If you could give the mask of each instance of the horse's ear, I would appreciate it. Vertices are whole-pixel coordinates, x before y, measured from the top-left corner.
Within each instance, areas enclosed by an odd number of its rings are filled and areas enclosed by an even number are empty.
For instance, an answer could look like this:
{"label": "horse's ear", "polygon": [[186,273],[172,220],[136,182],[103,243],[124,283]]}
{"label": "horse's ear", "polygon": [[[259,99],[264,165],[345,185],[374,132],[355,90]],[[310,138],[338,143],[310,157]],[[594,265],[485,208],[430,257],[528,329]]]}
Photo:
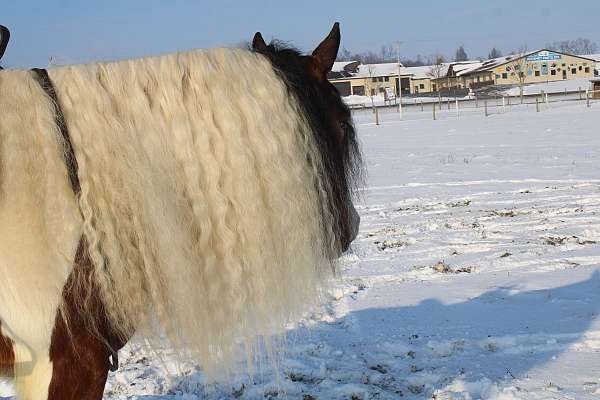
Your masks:
{"label": "horse's ear", "polygon": [[317,61],[320,69],[323,74],[327,74],[331,70],[336,59],[340,44],[341,38],[339,23],[336,22],[328,36],[323,40],[313,52],[312,55]]}
{"label": "horse's ear", "polygon": [[253,39],[252,43],[252,47],[253,51],[261,53],[261,52],[265,52],[267,49],[267,45],[262,36],[260,32],[256,32]]}
{"label": "horse's ear", "polygon": [[4,26],[0,25],[0,60],[4,54],[10,38],[10,31]]}

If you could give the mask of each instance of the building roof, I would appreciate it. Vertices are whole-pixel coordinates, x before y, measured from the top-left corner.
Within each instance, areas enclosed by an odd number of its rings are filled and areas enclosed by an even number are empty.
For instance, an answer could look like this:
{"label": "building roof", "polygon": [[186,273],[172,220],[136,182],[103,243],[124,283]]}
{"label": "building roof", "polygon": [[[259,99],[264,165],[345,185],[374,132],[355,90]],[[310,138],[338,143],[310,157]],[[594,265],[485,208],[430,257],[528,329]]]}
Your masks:
{"label": "building roof", "polygon": [[354,64],[358,65],[361,64],[357,61],[335,61],[333,65],[331,72],[340,72],[345,71],[349,68],[352,68]]}
{"label": "building roof", "polygon": [[583,57],[591,59],[597,61],[595,62],[600,62],[600,54],[589,54],[591,55],[587,55],[583,56]]}
{"label": "building roof", "polygon": [[452,63],[450,67],[448,73],[452,72],[453,76],[460,77],[466,75],[482,67],[483,63],[482,61],[466,61],[462,62],[458,62]]}
{"label": "building roof", "polygon": [[404,75],[410,75],[414,79],[424,79],[432,77],[429,75],[431,71],[432,66],[417,66],[415,67],[405,67],[401,68],[401,73]]}
{"label": "building roof", "polygon": [[[358,68],[357,72],[353,77],[360,78],[376,77],[393,76],[398,76],[398,63],[382,63],[378,64],[361,64]],[[401,72],[403,76],[404,74]]]}

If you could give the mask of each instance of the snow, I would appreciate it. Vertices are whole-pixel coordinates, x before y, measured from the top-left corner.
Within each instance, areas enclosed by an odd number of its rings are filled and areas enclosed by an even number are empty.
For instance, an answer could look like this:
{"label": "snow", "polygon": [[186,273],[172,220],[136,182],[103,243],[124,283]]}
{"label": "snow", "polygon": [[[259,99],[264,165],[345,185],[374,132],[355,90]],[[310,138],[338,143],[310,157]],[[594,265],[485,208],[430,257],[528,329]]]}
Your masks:
{"label": "snow", "polygon": [[335,61],[332,67],[332,72],[340,72],[344,71],[347,66],[351,64],[356,63],[356,61]]}
{"label": "snow", "polygon": [[584,57],[595,60],[596,62],[600,62],[600,53],[596,54],[592,54],[583,56]]}
{"label": "snow", "polygon": [[[373,96],[373,102],[372,104],[371,97],[367,96],[351,95],[343,98],[344,102],[351,107],[366,107],[371,108],[374,103],[377,106],[390,105],[389,101],[386,103],[383,95],[379,95]],[[435,103],[440,101],[437,96],[433,95],[427,96],[411,95],[402,97],[402,104],[412,105],[424,103],[424,104],[431,103]],[[441,101],[444,102],[448,101],[454,102],[457,98],[441,96]],[[457,99],[470,99],[469,95],[464,97],[460,97]]]}
{"label": "snow", "polygon": [[[600,146],[598,131],[600,104],[569,103],[535,112],[528,106],[513,106],[510,112],[485,117],[480,113],[436,120],[398,118],[397,112],[381,112],[381,126],[374,126],[372,113],[358,112],[355,120],[369,174],[357,206],[362,218],[361,231],[350,252],[340,260],[340,275],[322,312],[309,315],[303,323],[290,327],[287,351],[279,360],[280,374],[273,373],[267,362],[251,381],[236,377],[220,383],[208,382],[197,367],[188,363],[175,364],[168,347],[155,356],[130,344],[121,354],[121,369],[110,377],[105,398],[157,400],[204,399],[420,399],[471,400],[596,399],[600,393]],[[0,386],[0,396],[10,396],[10,391]]]}
{"label": "snow", "polygon": [[361,64],[358,68],[357,74],[353,74],[353,78],[385,77],[386,76],[398,76],[398,63],[382,63],[378,64]]}
{"label": "snow", "polygon": [[[584,79],[577,79],[565,80],[543,83],[530,84],[524,86],[524,95],[531,95],[543,93],[558,93],[583,91],[584,92],[591,87],[589,77]],[[509,96],[519,96],[519,87],[512,87],[504,92]]]}

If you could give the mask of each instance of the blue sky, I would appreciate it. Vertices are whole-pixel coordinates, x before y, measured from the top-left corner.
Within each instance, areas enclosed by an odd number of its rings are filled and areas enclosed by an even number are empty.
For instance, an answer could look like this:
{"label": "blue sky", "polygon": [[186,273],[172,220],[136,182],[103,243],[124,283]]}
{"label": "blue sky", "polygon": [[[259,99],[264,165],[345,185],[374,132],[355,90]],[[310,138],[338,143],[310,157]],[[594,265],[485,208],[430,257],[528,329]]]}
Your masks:
{"label": "blue sky", "polygon": [[422,1],[381,0],[341,1],[273,1],[111,0],[94,1],[74,0],[3,0],[0,6],[0,23],[9,27],[13,35],[3,63],[10,67],[46,66],[51,55],[61,63],[118,59],[171,52],[185,49],[231,45],[251,39],[255,31],[260,30],[266,38],[276,37],[290,41],[305,50],[311,50],[326,34],[334,21],[340,21],[344,47],[354,51],[380,50],[381,45],[402,41],[401,53],[412,57],[437,53],[450,55],[462,43],[471,57],[486,56],[491,47],[495,45],[507,53],[526,44],[531,50],[552,41],[585,37],[600,43],[600,0],[563,1],[503,0],[502,6],[490,5],[484,0]]}

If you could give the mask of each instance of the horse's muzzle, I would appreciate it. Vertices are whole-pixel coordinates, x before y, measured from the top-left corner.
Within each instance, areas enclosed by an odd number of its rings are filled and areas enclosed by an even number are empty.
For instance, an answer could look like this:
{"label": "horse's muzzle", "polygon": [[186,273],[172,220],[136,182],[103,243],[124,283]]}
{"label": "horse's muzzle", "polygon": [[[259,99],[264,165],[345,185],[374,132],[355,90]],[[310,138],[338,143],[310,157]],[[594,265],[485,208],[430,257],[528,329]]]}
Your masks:
{"label": "horse's muzzle", "polygon": [[359,231],[360,223],[360,216],[351,202],[348,207],[348,236],[343,240],[342,247],[342,252],[346,252],[349,248],[351,243],[357,236]]}

